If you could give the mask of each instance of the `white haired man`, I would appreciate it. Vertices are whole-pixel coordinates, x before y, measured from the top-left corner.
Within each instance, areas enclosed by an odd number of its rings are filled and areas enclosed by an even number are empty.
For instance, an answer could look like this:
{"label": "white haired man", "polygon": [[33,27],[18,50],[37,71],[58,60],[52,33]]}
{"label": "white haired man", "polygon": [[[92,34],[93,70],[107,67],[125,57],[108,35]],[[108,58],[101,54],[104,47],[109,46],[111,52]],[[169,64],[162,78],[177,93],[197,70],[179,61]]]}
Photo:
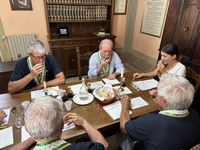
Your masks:
{"label": "white haired man", "polygon": [[[13,147],[12,149],[28,149],[35,141],[37,142],[35,147],[34,150],[40,150],[38,149],[46,150],[53,149],[76,150],[102,150],[107,149],[108,145],[108,144],[104,138],[99,131],[95,129],[83,118],[74,113],[68,113],[63,119],[63,111],[61,106],[54,98],[46,96],[47,97],[40,98],[31,103],[26,113],[25,118],[25,126],[27,131],[31,136],[33,138],[30,138],[23,143],[21,143]],[[83,142],[72,144],[60,139],[62,132],[64,122],[72,123],[73,122],[78,126],[79,126],[83,127],[89,136],[91,140],[91,141],[87,142]],[[77,116],[77,118],[73,118],[71,120],[69,116],[70,116]]]}
{"label": "white haired man", "polygon": [[49,86],[53,86],[60,85],[65,83],[65,77],[63,72],[60,66],[57,61],[53,55],[48,55],[45,48],[43,43],[42,42],[38,40],[39,41],[33,41],[29,43],[28,48],[28,56],[20,59],[16,62],[13,72],[13,73],[8,84],[8,91],[12,94],[20,91],[24,89],[25,90],[33,88],[33,87],[37,89],[43,87],[43,82],[46,81],[46,85]]}
{"label": "white haired man", "polygon": [[99,46],[99,51],[94,53],[90,58],[89,63],[89,67],[88,76],[89,78],[98,77],[102,76],[107,77],[110,79],[114,79],[121,73],[122,69],[124,73],[125,69],[121,61],[121,60],[116,52],[112,51],[113,47],[113,42],[109,39],[105,39],[103,40],[102,40]]}
{"label": "white haired man", "polygon": [[[200,123],[200,116],[193,110],[188,108],[193,101],[194,91],[194,87],[190,84],[188,80],[183,77],[179,76],[175,74],[163,74],[158,85],[157,90],[155,101],[162,109],[158,114],[154,113],[144,115],[135,119],[131,120],[128,113],[130,102],[130,98],[127,96],[121,100],[122,106],[122,110],[120,120],[120,126],[122,133],[127,134],[130,139],[136,142],[134,145],[134,150],[147,150],[151,149],[156,150],[172,150],[189,149],[200,142],[200,129],[199,131]],[[118,141],[124,143],[124,141]],[[118,136],[118,140],[120,139]]]}

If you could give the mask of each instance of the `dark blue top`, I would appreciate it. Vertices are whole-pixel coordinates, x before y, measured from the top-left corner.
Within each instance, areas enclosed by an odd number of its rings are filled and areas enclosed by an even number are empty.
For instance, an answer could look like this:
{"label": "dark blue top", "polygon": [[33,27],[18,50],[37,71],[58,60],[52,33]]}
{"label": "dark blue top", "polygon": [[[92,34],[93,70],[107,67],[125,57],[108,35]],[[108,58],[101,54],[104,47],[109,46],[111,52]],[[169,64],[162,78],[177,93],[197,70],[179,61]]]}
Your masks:
{"label": "dark blue top", "polygon": [[[62,72],[62,70],[56,59],[53,55],[47,55],[45,58],[46,75],[46,79],[44,80],[48,81],[53,80],[58,73]],[[23,57],[25,58],[22,58],[16,62],[13,72],[12,77],[11,75],[10,81],[16,81],[24,77],[30,73],[27,62],[27,57]],[[36,86],[36,84],[33,79],[32,81],[27,84],[24,89],[25,90],[30,89]]]}
{"label": "dark blue top", "polygon": [[104,150],[104,146],[100,143],[96,142],[78,142],[80,143],[76,143],[71,145],[66,148],[62,149],[65,150]]}
{"label": "dark blue top", "polygon": [[140,117],[136,119],[128,121],[125,125],[125,128],[130,138],[134,141],[139,141],[134,145],[134,150],[179,150],[181,149],[186,150],[191,148],[195,145],[199,143],[200,143],[200,117],[197,113],[196,111],[190,109],[190,114],[186,117],[180,118],[167,116],[160,114],[147,114]]}

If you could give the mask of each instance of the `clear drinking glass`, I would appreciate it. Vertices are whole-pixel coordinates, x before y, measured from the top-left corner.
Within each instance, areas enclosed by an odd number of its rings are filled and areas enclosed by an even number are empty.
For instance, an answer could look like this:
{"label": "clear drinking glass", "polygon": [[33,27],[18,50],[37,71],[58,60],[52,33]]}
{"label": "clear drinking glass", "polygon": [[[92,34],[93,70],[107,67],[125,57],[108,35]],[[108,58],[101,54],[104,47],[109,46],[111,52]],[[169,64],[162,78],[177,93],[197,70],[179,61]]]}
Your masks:
{"label": "clear drinking glass", "polygon": [[24,124],[24,112],[22,111],[18,112],[15,114],[15,126],[18,128],[22,127]]}

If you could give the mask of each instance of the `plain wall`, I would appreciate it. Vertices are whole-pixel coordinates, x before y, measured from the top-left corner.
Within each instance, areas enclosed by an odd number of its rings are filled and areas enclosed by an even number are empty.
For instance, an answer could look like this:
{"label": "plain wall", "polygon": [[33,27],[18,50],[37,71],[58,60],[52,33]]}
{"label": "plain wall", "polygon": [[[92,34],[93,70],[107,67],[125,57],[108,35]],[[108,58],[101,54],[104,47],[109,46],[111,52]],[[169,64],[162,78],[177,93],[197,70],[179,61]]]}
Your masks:
{"label": "plain wall", "polygon": [[47,32],[47,28],[45,16],[44,4],[43,0],[32,0],[32,6],[33,10],[29,11],[22,11],[16,10],[18,11],[12,11],[11,8],[10,4],[10,0],[1,0],[0,9],[0,15],[4,30],[5,34],[5,35],[24,34],[36,34],[37,38],[41,40],[44,43],[48,50],[48,47],[49,49],[47,37],[48,33]]}
{"label": "plain wall", "polygon": [[124,48],[124,42],[125,38],[126,26],[127,18],[128,10],[129,0],[127,3],[127,8],[126,13],[125,15],[117,14],[113,14],[113,24],[112,29],[113,29],[112,31],[113,35],[116,35],[115,46],[115,48]]}
{"label": "plain wall", "polygon": [[[37,35],[38,39],[39,39],[44,42],[45,46],[49,49],[48,43],[47,32],[47,28],[45,16],[44,4],[43,0],[32,0],[32,4],[33,10],[31,11],[11,11],[10,2],[9,0],[1,0],[0,11],[0,15],[4,29],[5,33],[5,35],[22,34],[30,34],[32,33]],[[133,26],[134,30],[132,46],[132,50],[134,50],[147,56],[153,58],[157,60],[159,44],[160,46],[161,36],[160,38],[145,34],[141,33],[140,34],[140,29],[142,21],[145,3],[145,0],[137,0],[137,10],[135,23]],[[115,48],[118,48],[124,50],[125,45],[126,29],[127,23],[129,23],[129,20],[127,20],[127,16],[130,8],[134,6],[129,6],[130,0],[128,0],[127,8],[127,12],[126,15],[114,15],[113,18],[113,26],[112,33],[117,36]]]}
{"label": "plain wall", "polygon": [[[140,31],[142,25],[142,21],[145,7],[145,0],[138,0],[138,2],[135,25],[132,27],[136,29],[135,30],[133,40],[132,50],[133,49],[148,56],[152,58],[157,59],[158,55],[158,51],[160,44],[162,36],[162,34],[166,17],[166,14],[163,23],[161,34],[161,36],[159,37],[154,36],[142,33]],[[168,9],[168,6],[167,7]],[[167,9],[166,10],[167,12]]]}
{"label": "plain wall", "polygon": [[[158,48],[159,48],[162,37],[162,32],[163,32],[166,15],[165,16],[163,23],[163,25],[161,35],[160,37],[158,37],[146,34],[140,32],[142,22],[145,6],[145,4],[146,0],[137,0],[137,7],[135,24],[133,24],[132,28],[134,28],[133,38],[132,45],[132,50],[134,50],[145,55],[154,59],[157,59],[158,55]],[[114,15],[113,28],[113,34],[117,36],[116,40],[115,44],[116,42],[115,48],[123,49],[125,47],[124,43],[126,27],[130,22],[130,20],[127,20],[127,16],[129,11],[128,8],[134,7],[128,4],[127,11],[126,15]],[[133,13],[132,9],[131,11],[130,9],[130,13]],[[130,0],[128,0],[128,3],[130,3]],[[171,0],[167,0],[169,4],[169,2]],[[167,13],[167,8],[166,11]]]}

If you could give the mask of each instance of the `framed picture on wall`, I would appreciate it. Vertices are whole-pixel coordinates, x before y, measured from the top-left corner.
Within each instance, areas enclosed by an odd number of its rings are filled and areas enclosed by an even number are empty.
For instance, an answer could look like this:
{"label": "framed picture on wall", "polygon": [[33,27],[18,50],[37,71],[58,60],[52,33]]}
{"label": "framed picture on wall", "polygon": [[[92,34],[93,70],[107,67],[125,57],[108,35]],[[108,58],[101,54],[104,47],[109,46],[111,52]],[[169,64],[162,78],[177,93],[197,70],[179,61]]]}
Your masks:
{"label": "framed picture on wall", "polygon": [[10,0],[11,10],[32,10],[32,5],[31,0]]}
{"label": "framed picture on wall", "polygon": [[127,1],[129,0],[114,0],[114,14],[125,15],[126,13],[127,5]]}
{"label": "framed picture on wall", "polygon": [[147,34],[152,35],[158,37],[160,37],[161,36],[161,32],[163,27],[163,24],[166,13],[167,6],[168,2],[165,0],[155,0],[157,1],[151,0],[146,0],[146,3],[144,12],[143,19],[141,27],[141,32]]}

